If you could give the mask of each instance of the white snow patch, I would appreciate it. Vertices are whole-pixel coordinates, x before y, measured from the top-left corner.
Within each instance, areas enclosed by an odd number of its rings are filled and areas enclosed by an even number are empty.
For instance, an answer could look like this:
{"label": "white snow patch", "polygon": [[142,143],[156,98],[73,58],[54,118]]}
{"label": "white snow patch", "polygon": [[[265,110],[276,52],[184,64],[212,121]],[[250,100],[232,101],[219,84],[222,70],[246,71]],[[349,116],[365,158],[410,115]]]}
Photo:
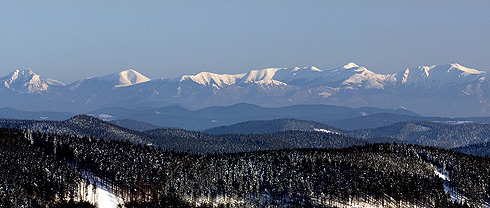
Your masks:
{"label": "white snow patch", "polygon": [[[213,85],[217,86],[222,87],[225,85],[230,85],[235,84],[236,81],[244,76],[246,74],[238,74],[234,75],[224,74],[219,74],[207,72],[201,72],[195,75],[187,75],[183,76],[180,80],[180,82],[182,82],[186,80],[191,80],[201,85]],[[180,93],[180,88],[178,90]]]}
{"label": "white snow patch", "polygon": [[117,208],[119,204],[123,203],[123,200],[119,197],[116,196],[105,189],[98,187],[96,189],[95,194],[93,191],[93,186],[89,184],[88,190],[88,194],[89,202],[96,205],[99,208]]}
{"label": "white snow patch", "polygon": [[116,117],[112,115],[108,114],[99,114],[98,117],[103,120],[105,121],[114,120]]}
{"label": "white snow patch", "polygon": [[474,123],[474,121],[457,120],[452,120],[454,121],[435,121],[433,122],[448,124],[458,125],[461,124]]}
{"label": "white snow patch", "polygon": [[252,70],[247,73],[241,78],[240,83],[253,83],[267,85],[286,85],[286,83],[273,79],[274,75],[281,69],[279,68],[266,68],[268,69],[256,70]]}
{"label": "white snow patch", "polygon": [[434,170],[434,171],[436,175],[440,178],[445,181],[449,181],[449,177],[446,172],[446,174],[441,173],[437,168]]}
{"label": "white snow patch", "polygon": [[49,78],[45,81],[48,85],[57,86],[66,86],[66,84],[60,81]]}
{"label": "white snow patch", "polygon": [[[433,165],[434,169],[434,173],[440,178],[443,180],[444,191],[450,195],[450,199],[451,201],[455,201],[459,203],[463,203],[469,200],[468,199],[468,198],[450,186],[450,172],[441,168],[439,168]],[[489,200],[482,203],[484,204],[478,204],[479,207],[486,208],[490,208],[490,204]]]}
{"label": "white snow patch", "polygon": [[457,201],[458,203],[462,203],[467,200],[467,198],[459,194],[450,187],[449,182],[450,180],[449,176],[449,172],[440,168],[438,168],[434,166],[434,172],[437,176],[443,180],[444,191],[450,195],[450,199],[453,201]]}
{"label": "white snow patch", "polygon": [[363,67],[356,68],[353,72],[357,72],[351,76],[347,79],[342,82],[343,85],[354,85],[363,86],[368,89],[384,89],[384,87],[383,83],[385,80],[389,80],[390,76],[385,75],[377,74]]}
{"label": "white snow patch", "polygon": [[314,128],[314,131],[327,133],[338,134],[340,133],[332,131],[325,129],[320,129]]}
{"label": "white snow patch", "polygon": [[350,62],[348,63],[341,68],[347,69],[360,67],[358,65],[353,62]]}
{"label": "white snow patch", "polygon": [[332,95],[332,93],[326,92],[322,92],[317,95],[324,97],[322,98],[327,98]]}

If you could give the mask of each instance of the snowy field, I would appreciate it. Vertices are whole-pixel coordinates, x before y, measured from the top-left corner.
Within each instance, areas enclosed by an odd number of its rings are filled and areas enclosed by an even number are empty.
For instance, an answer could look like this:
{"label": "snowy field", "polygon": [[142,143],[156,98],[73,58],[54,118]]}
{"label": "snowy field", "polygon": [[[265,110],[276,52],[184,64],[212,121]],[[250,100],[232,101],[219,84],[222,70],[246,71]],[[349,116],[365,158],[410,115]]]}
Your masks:
{"label": "snowy field", "polygon": [[101,208],[117,208],[117,205],[123,202],[122,199],[116,196],[112,193],[108,191],[105,189],[97,187],[95,193],[91,190],[93,190],[93,186],[89,184],[89,192],[88,190],[89,195],[90,203],[95,204],[96,204],[96,207]]}

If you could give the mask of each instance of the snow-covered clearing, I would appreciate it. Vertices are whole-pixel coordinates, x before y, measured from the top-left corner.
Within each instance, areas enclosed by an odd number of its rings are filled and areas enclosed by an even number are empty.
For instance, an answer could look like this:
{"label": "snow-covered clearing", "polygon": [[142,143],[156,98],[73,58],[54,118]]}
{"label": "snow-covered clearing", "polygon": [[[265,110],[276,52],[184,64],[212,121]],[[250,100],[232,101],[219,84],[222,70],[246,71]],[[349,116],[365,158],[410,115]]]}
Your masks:
{"label": "snow-covered clearing", "polygon": [[[459,192],[456,188],[452,188],[450,185],[450,172],[444,169],[434,166],[435,170],[434,171],[437,176],[443,180],[444,191],[450,195],[450,199],[451,201],[455,201],[459,203],[463,203],[469,200],[468,199],[468,198],[464,196],[464,194],[459,193]],[[485,208],[490,208],[490,202],[487,201],[482,204],[480,204],[480,207]]]}
{"label": "snow-covered clearing", "polygon": [[[87,189],[88,195],[87,199],[91,203],[95,205],[99,208],[117,208],[119,204],[123,203],[123,200],[112,192],[111,189],[105,186],[98,177],[87,173],[87,171],[82,171],[83,175],[89,179],[90,183],[90,184]],[[96,184],[95,194],[94,189],[93,184]]]}
{"label": "snow-covered clearing", "polygon": [[108,191],[105,189],[97,187],[95,193],[93,191],[93,186],[89,184],[88,196],[89,194],[90,203],[95,204],[99,208],[117,208],[117,205],[123,202],[122,199],[116,196],[112,193]]}

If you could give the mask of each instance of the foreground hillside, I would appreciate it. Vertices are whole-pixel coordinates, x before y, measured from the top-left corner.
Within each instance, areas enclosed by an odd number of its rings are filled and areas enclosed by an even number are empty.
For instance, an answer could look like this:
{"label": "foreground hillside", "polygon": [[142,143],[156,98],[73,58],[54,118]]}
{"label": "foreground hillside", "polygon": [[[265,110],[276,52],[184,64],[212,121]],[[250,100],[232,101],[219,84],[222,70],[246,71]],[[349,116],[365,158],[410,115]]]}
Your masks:
{"label": "foreground hillside", "polygon": [[[49,163],[38,163],[39,157],[24,157],[23,155],[37,150],[61,166],[69,164],[77,171],[82,170],[98,186],[103,186],[122,200],[126,206],[175,207],[201,206],[272,207],[340,207],[360,205],[373,206],[463,207],[488,207],[490,196],[490,163],[488,158],[475,157],[442,149],[410,145],[386,144],[375,144],[339,149],[303,149],[259,151],[229,154],[217,154],[207,155],[171,152],[148,146],[135,145],[126,141],[108,140],[85,137],[22,132],[15,130],[2,130],[2,144],[23,144],[14,155],[11,150],[3,148],[1,154],[10,156],[0,158],[2,163],[25,161],[20,164],[36,164],[37,169],[44,170],[21,180],[1,180],[0,187],[4,207],[23,207],[31,203],[48,204],[62,202],[60,197],[39,198],[32,194],[31,188],[22,184],[40,184],[23,181],[34,180],[42,181],[51,173],[64,184],[79,184],[81,180],[76,177],[67,177],[65,170],[58,171]],[[22,168],[15,171],[3,171],[1,178],[19,178]],[[71,189],[59,189],[57,196],[72,195],[76,199],[82,192],[70,192]],[[52,188],[35,188],[36,195],[47,195]],[[28,193],[23,196],[23,203],[13,199],[18,196],[14,190]]]}
{"label": "foreground hillside", "polygon": [[53,154],[46,154],[47,149],[39,148],[39,144],[34,145],[32,138],[28,133],[10,129],[0,129],[0,207],[87,207],[94,207],[87,202],[88,198],[84,194],[87,189],[83,187],[87,180],[82,174],[81,171],[69,165],[65,159],[60,158]]}

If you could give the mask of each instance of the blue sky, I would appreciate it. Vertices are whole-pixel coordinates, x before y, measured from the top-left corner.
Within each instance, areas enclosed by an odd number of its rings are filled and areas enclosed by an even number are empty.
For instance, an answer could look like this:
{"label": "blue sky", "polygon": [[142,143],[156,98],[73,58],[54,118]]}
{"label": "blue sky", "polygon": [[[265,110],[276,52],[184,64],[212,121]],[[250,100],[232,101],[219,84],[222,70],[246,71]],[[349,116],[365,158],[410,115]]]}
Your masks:
{"label": "blue sky", "polygon": [[352,61],[380,73],[393,73],[413,66],[452,63],[457,63],[482,70],[490,70],[490,1],[267,1],[95,1],[2,1],[0,5],[0,77],[16,69],[30,68],[45,78],[54,78],[67,83],[90,76],[98,76],[132,68],[151,78],[164,78],[207,71],[222,73],[241,73],[253,69],[272,67],[317,66],[322,69],[330,69]]}

